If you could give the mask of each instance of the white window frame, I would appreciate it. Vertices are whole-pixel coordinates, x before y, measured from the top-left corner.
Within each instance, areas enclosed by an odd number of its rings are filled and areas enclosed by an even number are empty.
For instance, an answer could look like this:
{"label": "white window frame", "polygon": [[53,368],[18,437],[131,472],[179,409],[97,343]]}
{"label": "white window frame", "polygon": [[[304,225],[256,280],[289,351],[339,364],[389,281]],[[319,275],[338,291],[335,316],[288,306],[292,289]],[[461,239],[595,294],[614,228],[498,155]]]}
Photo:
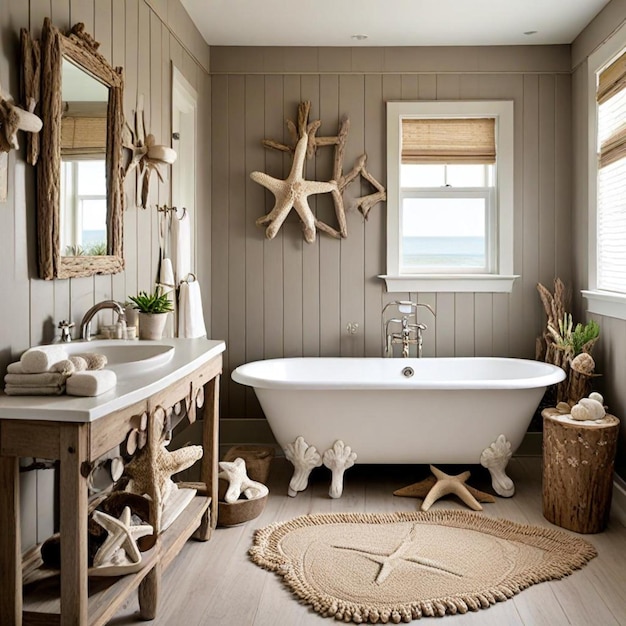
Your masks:
{"label": "white window frame", "polygon": [[624,25],[596,51],[588,57],[588,161],[588,289],[580,292],[587,301],[587,311],[596,314],[626,320],[626,294],[620,294],[613,292],[599,290],[597,286],[597,191],[598,167],[597,146],[598,138],[597,133],[598,119],[597,96],[597,77],[599,72],[623,52],[626,47],[626,25]]}
{"label": "white window frame", "polygon": [[[471,101],[387,102],[387,274],[379,276],[385,281],[388,292],[511,292],[513,283],[518,276],[513,274],[514,224],[514,173],[513,160],[514,112],[513,101]],[[487,117],[496,119],[496,143],[497,153],[495,198],[496,212],[495,236],[492,241],[493,271],[479,274],[432,274],[402,273],[400,266],[401,238],[400,225],[401,216],[400,171],[402,118],[448,118]]]}

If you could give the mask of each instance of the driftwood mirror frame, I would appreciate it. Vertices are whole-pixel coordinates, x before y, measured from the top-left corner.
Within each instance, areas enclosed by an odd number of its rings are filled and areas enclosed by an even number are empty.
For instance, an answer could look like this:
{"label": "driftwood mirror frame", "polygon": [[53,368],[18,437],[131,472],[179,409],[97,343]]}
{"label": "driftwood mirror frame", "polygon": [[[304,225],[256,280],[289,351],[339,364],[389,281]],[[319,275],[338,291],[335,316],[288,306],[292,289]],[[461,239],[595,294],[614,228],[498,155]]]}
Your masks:
{"label": "driftwood mirror frame", "polygon": [[[97,274],[113,274],[124,270],[123,247],[123,216],[124,204],[122,154],[123,106],[123,71],[121,67],[113,68],[97,50],[99,44],[85,31],[82,23],[76,24],[68,35],[63,35],[46,17],[43,27],[40,45],[41,67],[41,116],[43,120],[39,155],[35,154],[33,160],[37,159],[37,232],[39,277],[45,279],[81,277]],[[107,254],[95,256],[62,256],[60,246],[60,182],[61,170],[62,62],[64,57],[68,59],[108,86],[106,169],[107,215]],[[27,59],[36,56],[24,53],[29,47],[29,36],[22,32],[23,56]],[[34,49],[38,43],[30,40]]]}

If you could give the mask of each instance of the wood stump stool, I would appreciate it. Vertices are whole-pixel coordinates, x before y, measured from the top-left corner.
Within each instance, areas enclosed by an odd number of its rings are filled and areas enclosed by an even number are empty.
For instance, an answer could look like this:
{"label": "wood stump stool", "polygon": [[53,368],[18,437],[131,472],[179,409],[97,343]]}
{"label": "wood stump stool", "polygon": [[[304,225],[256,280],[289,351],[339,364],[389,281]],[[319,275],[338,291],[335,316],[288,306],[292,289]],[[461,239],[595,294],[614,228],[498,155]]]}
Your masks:
{"label": "wood stump stool", "polygon": [[542,413],[543,420],[543,515],[548,521],[567,529],[584,534],[601,532],[606,526],[609,517],[613,483],[614,461],[620,421],[608,413],[603,420],[595,422],[578,422],[564,417],[555,409],[544,409]]}

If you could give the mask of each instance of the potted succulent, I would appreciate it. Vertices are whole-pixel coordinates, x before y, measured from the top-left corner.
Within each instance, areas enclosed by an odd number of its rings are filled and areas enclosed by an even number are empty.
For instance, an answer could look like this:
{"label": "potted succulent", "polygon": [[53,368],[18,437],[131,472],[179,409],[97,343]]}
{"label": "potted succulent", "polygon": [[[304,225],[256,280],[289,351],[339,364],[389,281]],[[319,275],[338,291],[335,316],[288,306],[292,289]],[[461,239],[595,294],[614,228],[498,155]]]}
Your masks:
{"label": "potted succulent", "polygon": [[161,339],[166,322],[168,314],[173,311],[173,305],[168,293],[164,293],[158,284],[153,293],[149,294],[144,291],[140,291],[137,296],[129,296],[129,300],[139,313],[139,339]]}

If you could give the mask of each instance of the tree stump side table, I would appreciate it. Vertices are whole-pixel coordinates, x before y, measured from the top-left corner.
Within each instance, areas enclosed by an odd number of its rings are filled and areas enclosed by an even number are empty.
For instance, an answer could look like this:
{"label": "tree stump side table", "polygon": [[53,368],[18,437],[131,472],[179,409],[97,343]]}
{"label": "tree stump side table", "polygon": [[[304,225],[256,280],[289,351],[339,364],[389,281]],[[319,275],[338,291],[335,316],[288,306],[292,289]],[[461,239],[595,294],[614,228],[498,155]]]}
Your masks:
{"label": "tree stump side table", "polygon": [[543,515],[549,521],[566,529],[585,534],[601,532],[607,525],[611,504],[615,454],[620,421],[614,416],[607,414],[604,419],[597,422],[579,422],[565,418],[555,409],[550,408],[542,410],[543,422],[543,478],[542,489]]}

